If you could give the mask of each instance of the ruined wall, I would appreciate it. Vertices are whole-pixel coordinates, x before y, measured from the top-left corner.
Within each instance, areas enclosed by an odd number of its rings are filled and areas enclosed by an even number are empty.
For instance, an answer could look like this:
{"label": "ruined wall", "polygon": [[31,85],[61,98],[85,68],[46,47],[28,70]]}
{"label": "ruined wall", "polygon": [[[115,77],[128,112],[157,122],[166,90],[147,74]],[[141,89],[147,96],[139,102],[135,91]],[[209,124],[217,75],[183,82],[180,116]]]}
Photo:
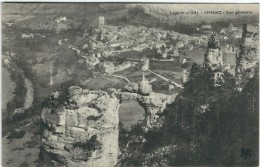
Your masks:
{"label": "ruined wall", "polygon": [[[118,136],[119,132],[118,127],[119,122],[118,113],[119,104],[124,100],[135,99],[144,107],[146,114],[146,122],[147,128],[157,126],[158,113],[162,112],[166,106],[166,104],[173,102],[176,96],[177,95],[167,95],[155,93],[152,93],[148,96],[144,96],[136,93],[124,92],[114,89],[109,89],[107,92],[101,91],[82,89],[79,87],[74,86],[69,88],[67,98],[60,98],[60,92],[54,92],[50,100],[52,104],[43,109],[41,117],[43,125],[44,131],[42,136],[42,140],[44,153],[49,155],[54,162],[58,165],[75,166],[89,166],[93,167],[106,166],[115,166],[117,162],[118,150]],[[63,103],[60,106],[54,105],[56,102]]]}

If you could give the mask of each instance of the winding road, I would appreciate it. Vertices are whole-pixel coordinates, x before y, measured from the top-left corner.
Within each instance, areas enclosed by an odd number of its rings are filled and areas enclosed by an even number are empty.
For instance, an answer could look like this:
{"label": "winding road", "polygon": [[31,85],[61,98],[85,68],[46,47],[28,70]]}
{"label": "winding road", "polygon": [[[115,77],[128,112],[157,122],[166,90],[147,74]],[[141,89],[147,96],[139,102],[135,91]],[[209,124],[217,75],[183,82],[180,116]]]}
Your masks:
{"label": "winding road", "polygon": [[129,83],[130,83],[130,80],[129,79],[125,77],[112,74],[109,75],[111,76],[124,79],[125,80]]}
{"label": "winding road", "polygon": [[[182,89],[183,89],[183,85],[181,85],[163,76],[150,70],[146,70],[152,73],[162,79],[173,84],[178,87]],[[127,78],[122,76],[111,74],[109,75],[111,76],[124,79],[125,80],[129,83],[132,82]]]}
{"label": "winding road", "polygon": [[180,88],[183,88],[183,85],[181,85],[165,77],[150,70],[146,70],[154,74],[164,80],[168,82],[170,82],[176,86]]}
{"label": "winding road", "polygon": [[26,96],[25,95],[24,109],[26,109],[30,108],[33,102],[33,87],[31,81],[24,77],[25,81],[25,85],[27,89]]}

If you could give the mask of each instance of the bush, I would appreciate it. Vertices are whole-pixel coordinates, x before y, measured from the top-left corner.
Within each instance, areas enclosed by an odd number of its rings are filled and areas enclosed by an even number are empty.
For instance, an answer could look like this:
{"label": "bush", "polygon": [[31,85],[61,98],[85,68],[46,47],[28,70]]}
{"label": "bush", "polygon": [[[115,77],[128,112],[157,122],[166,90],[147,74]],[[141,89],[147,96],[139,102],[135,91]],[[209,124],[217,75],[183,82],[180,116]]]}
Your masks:
{"label": "bush", "polygon": [[21,167],[28,167],[29,166],[28,163],[24,162],[18,166]]}
{"label": "bush", "polygon": [[90,152],[95,150],[99,150],[100,148],[100,144],[98,140],[97,141],[97,136],[95,135],[91,137],[90,140],[85,141],[87,142],[78,142],[73,144],[74,149],[75,148],[77,147]]}
{"label": "bush", "polygon": [[23,130],[14,130],[14,132],[13,130],[7,138],[8,139],[19,139],[23,138],[26,132]]}
{"label": "bush", "polygon": [[48,56],[47,58],[46,56],[42,58],[40,62],[40,64],[43,64],[47,62],[48,60]]}
{"label": "bush", "polygon": [[75,155],[75,157],[74,157],[76,160],[87,161],[90,156],[91,158],[92,153],[96,150],[100,150],[101,148],[101,143],[97,140],[97,136],[95,135],[88,140],[81,142],[77,142],[73,144],[71,148],[68,148],[65,146],[64,150],[68,149],[69,152],[73,155]]}

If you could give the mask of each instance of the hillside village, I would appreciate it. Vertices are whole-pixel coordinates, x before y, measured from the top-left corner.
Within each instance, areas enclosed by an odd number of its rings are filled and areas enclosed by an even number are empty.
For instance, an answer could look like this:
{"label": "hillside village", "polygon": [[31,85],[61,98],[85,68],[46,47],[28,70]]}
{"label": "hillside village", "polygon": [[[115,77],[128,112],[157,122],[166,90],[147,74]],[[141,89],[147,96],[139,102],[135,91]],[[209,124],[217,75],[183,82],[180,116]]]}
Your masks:
{"label": "hillside village", "polygon": [[[128,51],[137,51],[141,52],[145,50],[150,50],[153,54],[149,55],[148,59],[161,62],[168,61],[178,62],[183,65],[194,61],[192,57],[187,57],[185,51],[193,51],[193,49],[203,49],[207,47],[209,38],[213,33],[217,36],[222,54],[222,67],[234,75],[235,74],[236,58],[239,52],[239,43],[230,43],[230,40],[238,40],[242,38],[242,27],[234,27],[231,22],[228,28],[223,28],[218,32],[211,31],[211,25],[209,24],[201,26],[202,27],[197,30],[202,34],[194,36],[190,36],[185,34],[181,34],[176,32],[153,28],[129,26],[120,27],[108,25],[105,24],[105,18],[101,16],[97,25],[85,31],[81,38],[80,38],[73,44],[69,43],[67,39],[63,39],[59,41],[59,45],[65,45],[76,51],[78,55],[85,59],[88,64],[93,68],[96,66],[101,65],[106,73],[112,73],[122,71],[132,66],[136,66],[136,62],[126,61],[121,64],[122,65],[117,66],[112,62],[106,61],[102,63],[102,60],[106,60],[105,57],[112,57]],[[258,33],[258,27],[248,24],[247,28],[249,32]],[[187,67],[184,68],[181,80],[185,80]]]}
{"label": "hillside village", "polygon": [[[140,73],[140,82],[143,74],[148,75],[147,71],[152,69],[156,77],[150,78],[151,81],[156,81],[158,76],[168,84],[168,89],[171,90],[175,87],[188,81],[189,69],[194,62],[202,65],[205,59],[203,55],[208,45],[209,38],[213,33],[219,42],[219,46],[222,56],[222,67],[234,75],[237,61],[237,57],[239,53],[239,47],[243,32],[243,27],[234,27],[231,22],[228,27],[223,27],[217,31],[211,24],[205,24],[197,28],[197,33],[192,35],[183,34],[173,31],[155,28],[150,28],[142,26],[137,27],[132,25],[118,26],[110,25],[106,23],[106,17],[100,16],[96,19],[96,23],[84,29],[83,34],[78,34],[76,38],[69,36],[65,38],[61,38],[57,40],[55,46],[62,48],[68,48],[75,52],[78,57],[79,63],[84,64],[91,70],[99,69],[105,73],[111,75],[129,69],[135,68],[140,69],[143,63],[142,59],[145,58],[149,61],[146,66],[147,70],[141,70],[144,74]],[[65,16],[60,16],[53,19],[52,24],[58,34],[71,28],[72,19]],[[26,41],[35,40],[47,40],[51,37],[49,33],[42,34],[26,31],[21,33],[21,39]],[[166,69],[169,65],[181,69],[172,77],[168,78],[164,71],[157,72],[161,68],[154,67],[157,62],[161,64],[165,64]],[[259,28],[255,25],[247,25],[247,28],[250,32],[257,33]],[[11,21],[6,23],[6,27],[18,26]],[[18,23],[33,29],[33,24],[25,24],[20,22]],[[128,56],[128,52],[134,52],[135,56]],[[120,78],[125,76],[113,75]],[[125,78],[127,82],[130,80]]]}
{"label": "hillside village", "polygon": [[[63,15],[49,16],[48,25],[42,33],[38,33],[38,20],[32,17],[32,21],[27,20],[16,22],[12,19],[4,23],[4,29],[14,29],[21,26],[23,31],[15,37],[29,44],[36,40],[43,41],[52,40],[52,48],[63,49],[68,48],[77,55],[78,63],[85,65],[91,71],[97,74],[101,72],[117,78],[122,78],[129,84],[142,81],[144,77],[148,76],[148,80],[155,88],[158,83],[164,85],[157,89],[173,90],[177,87],[181,88],[183,83],[187,82],[189,74],[189,70],[194,62],[203,66],[205,60],[204,55],[207,49],[210,37],[213,33],[218,42],[218,46],[221,54],[222,68],[235,75],[238,56],[240,51],[239,47],[243,32],[243,26],[235,27],[230,22],[228,27],[217,28],[208,23],[203,24],[196,28],[197,32],[191,35],[179,33],[172,30],[167,30],[160,28],[151,28],[143,26],[124,25],[120,26],[111,25],[105,16],[99,16],[94,19],[94,24],[85,25],[86,18],[79,18],[75,19]],[[248,24],[247,29],[254,34],[258,33],[258,24]],[[136,68],[139,72],[137,76],[133,73],[125,77],[124,74],[129,72]],[[70,34],[73,28],[79,29],[75,36]],[[143,59],[146,59],[146,70],[141,69],[144,63]],[[50,77],[53,82],[54,77],[52,73]],[[54,31],[57,36],[52,39]],[[86,82],[82,79],[82,83]]]}

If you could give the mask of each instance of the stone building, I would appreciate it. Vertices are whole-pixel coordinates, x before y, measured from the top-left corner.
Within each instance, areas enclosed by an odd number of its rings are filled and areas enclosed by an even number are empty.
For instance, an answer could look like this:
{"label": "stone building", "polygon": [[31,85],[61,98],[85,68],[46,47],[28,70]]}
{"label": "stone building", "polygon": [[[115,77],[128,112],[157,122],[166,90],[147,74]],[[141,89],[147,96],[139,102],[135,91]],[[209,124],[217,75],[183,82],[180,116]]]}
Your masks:
{"label": "stone building", "polygon": [[145,57],[142,57],[140,61],[142,62],[140,62],[141,64],[141,69],[142,71],[146,71],[149,70],[149,59]]}
{"label": "stone building", "polygon": [[102,16],[100,16],[98,20],[99,20],[99,25],[105,25],[105,18]]}
{"label": "stone building", "polygon": [[139,84],[139,87],[140,93],[144,94],[148,94],[152,92],[152,86],[146,78],[145,77],[143,72],[143,74],[142,80]]}
{"label": "stone building", "polygon": [[229,25],[228,31],[231,32],[233,31],[233,24],[231,22]]}
{"label": "stone building", "polygon": [[182,74],[182,83],[186,83],[188,80],[188,76],[189,74],[188,69],[183,69]]}

